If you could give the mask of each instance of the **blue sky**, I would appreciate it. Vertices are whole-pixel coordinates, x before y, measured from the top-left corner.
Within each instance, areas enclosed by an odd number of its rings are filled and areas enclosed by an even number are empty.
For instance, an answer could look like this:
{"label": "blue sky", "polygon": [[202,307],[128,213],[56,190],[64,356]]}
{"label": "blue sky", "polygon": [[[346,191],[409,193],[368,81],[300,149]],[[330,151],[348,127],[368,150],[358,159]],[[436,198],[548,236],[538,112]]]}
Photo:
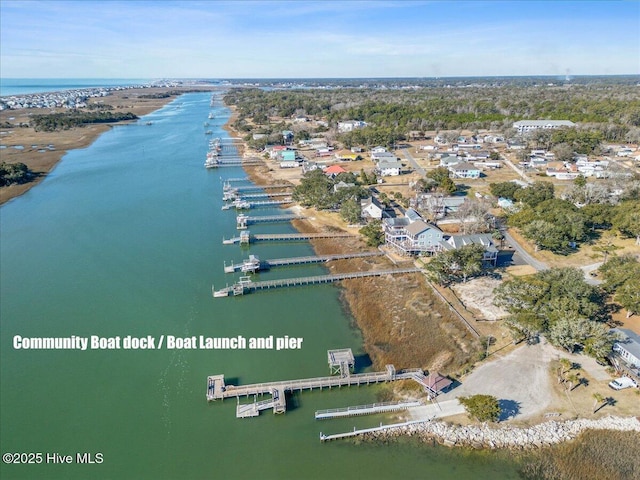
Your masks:
{"label": "blue sky", "polygon": [[634,1],[431,1],[302,0],[168,1],[139,0],[113,1],[0,0],[0,75],[5,78],[179,78],[422,77],[445,76],[627,74],[640,74],[640,2]]}

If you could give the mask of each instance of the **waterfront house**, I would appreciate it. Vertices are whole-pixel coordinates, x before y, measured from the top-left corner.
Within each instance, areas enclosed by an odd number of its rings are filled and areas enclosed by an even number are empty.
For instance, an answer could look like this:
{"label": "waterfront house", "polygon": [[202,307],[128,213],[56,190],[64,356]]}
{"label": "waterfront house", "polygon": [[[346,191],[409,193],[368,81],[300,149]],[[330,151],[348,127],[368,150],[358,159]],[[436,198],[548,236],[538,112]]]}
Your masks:
{"label": "waterfront house", "polygon": [[441,248],[440,244],[443,238],[443,232],[434,224],[424,221],[420,215],[414,209],[408,208],[405,213],[405,217],[393,218],[385,218],[383,221],[383,227],[385,235],[385,242],[404,254],[435,253]]}
{"label": "waterfront house", "polygon": [[384,206],[379,202],[377,198],[372,196],[361,200],[361,205],[362,217],[365,219],[381,219],[383,215],[384,210]]}
{"label": "waterfront house", "polygon": [[497,261],[498,250],[495,246],[491,234],[473,234],[471,235],[451,235],[440,243],[443,250],[449,250],[458,249],[464,246],[473,244],[482,246],[485,251],[483,257],[483,262],[495,266]]}

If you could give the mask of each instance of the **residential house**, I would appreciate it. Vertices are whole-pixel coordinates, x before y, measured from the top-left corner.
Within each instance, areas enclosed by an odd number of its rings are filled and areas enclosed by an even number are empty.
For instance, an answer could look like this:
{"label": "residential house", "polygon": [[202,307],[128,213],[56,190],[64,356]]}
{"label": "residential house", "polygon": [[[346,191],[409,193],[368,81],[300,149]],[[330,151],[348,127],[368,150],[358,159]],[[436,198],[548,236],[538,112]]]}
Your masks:
{"label": "residential house", "polygon": [[290,145],[293,141],[294,137],[294,132],[289,130],[283,130],[282,133],[283,141],[286,145]]}
{"label": "residential house", "polygon": [[385,242],[394,247],[404,254],[416,254],[424,252],[434,253],[440,249],[440,244],[443,237],[443,232],[435,225],[424,221],[420,215],[413,209],[410,208],[405,211],[405,217],[393,218],[385,218],[383,221],[383,227],[385,235]]}
{"label": "residential house", "polygon": [[342,189],[355,187],[355,183],[349,183],[342,181],[337,182],[339,183],[334,184],[333,189],[334,193],[336,193],[340,190]]}
{"label": "residential house", "polygon": [[461,162],[448,168],[454,178],[468,178],[475,179],[480,178],[481,173],[479,168],[468,162]]}
{"label": "residential house", "polygon": [[350,120],[346,121],[338,122],[337,128],[339,133],[346,133],[350,132],[354,130],[363,128],[367,126],[367,123],[363,121]]}
{"label": "residential house", "polygon": [[462,158],[459,157],[455,155],[443,155],[442,157],[441,155],[439,166],[446,167],[444,168],[449,168],[462,162]]}
{"label": "residential house", "polygon": [[456,212],[460,206],[465,202],[465,197],[444,196],[439,194],[421,193],[416,196],[415,203],[416,206],[419,210],[428,212],[435,219],[439,219],[443,218],[449,214]]}
{"label": "residential house", "polygon": [[377,198],[372,196],[361,200],[362,217],[366,219],[382,219],[384,211],[384,207]]}
{"label": "residential house", "polygon": [[485,250],[483,258],[483,262],[496,266],[498,250],[495,246],[492,236],[489,234],[473,234],[471,235],[452,235],[441,242],[442,250],[449,250],[458,249],[464,246],[473,244],[482,246]]}
{"label": "residential house", "polygon": [[383,159],[378,162],[376,169],[380,176],[396,176],[401,175],[402,163],[396,159],[390,160]]}
{"label": "residential house", "polygon": [[324,169],[325,176],[326,175],[332,177],[332,178],[336,176],[341,173],[346,173],[347,171],[343,168],[338,165],[333,165]]}
{"label": "residential house", "polygon": [[616,369],[620,372],[634,376],[638,381],[640,378],[640,335],[629,329],[623,328],[616,328],[611,331],[617,334],[619,338],[614,344],[610,359]]}

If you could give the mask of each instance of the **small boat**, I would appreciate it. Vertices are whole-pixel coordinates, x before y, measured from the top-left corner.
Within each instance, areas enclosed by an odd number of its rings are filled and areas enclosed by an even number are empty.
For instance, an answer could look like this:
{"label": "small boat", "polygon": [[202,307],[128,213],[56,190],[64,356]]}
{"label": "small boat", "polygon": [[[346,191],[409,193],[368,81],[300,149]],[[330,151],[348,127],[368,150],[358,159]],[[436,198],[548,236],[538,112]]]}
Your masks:
{"label": "small boat", "polygon": [[208,130],[204,133],[207,135],[211,135],[213,133],[212,130]]}

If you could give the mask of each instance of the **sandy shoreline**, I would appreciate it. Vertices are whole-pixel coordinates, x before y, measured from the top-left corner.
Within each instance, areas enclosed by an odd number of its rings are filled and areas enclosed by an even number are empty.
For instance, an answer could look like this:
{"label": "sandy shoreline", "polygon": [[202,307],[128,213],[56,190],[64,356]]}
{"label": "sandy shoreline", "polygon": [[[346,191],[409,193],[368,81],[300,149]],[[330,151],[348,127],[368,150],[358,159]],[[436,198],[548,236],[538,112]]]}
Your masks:
{"label": "sandy shoreline", "polygon": [[[94,124],[68,130],[53,132],[37,132],[31,127],[18,127],[17,125],[29,123],[31,116],[52,113],[51,109],[29,109],[7,110],[0,111],[0,125],[13,124],[12,128],[1,128],[0,143],[8,147],[1,150],[1,161],[11,163],[22,162],[38,176],[33,181],[25,184],[0,187],[0,205],[24,193],[42,181],[55,167],[68,151],[88,147],[103,133],[109,130],[114,125],[128,122],[119,122],[112,124]],[[164,98],[141,98],[141,96],[171,92],[185,92],[193,89],[189,87],[159,87],[157,88],[131,89],[116,91],[106,97],[92,98],[87,102],[90,104],[99,102],[113,106],[115,112],[129,112],[141,117],[161,108],[178,97],[174,95]],[[64,109],[55,109],[59,112],[68,111]],[[12,148],[19,145],[22,149]],[[51,144],[54,149],[48,149]]]}

